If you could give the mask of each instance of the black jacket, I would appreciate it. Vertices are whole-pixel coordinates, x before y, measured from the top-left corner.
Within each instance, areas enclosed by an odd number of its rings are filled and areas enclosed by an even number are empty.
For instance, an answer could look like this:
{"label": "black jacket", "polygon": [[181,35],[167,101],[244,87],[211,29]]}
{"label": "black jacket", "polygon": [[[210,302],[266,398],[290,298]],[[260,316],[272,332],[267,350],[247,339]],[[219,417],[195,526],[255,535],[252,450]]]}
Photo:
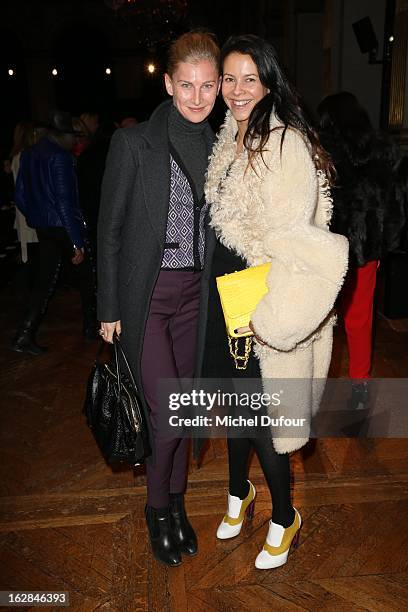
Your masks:
{"label": "black jacket", "polygon": [[398,183],[395,179],[395,170],[399,157],[397,148],[387,136],[373,134],[372,141],[367,147],[367,155],[352,160],[350,153],[339,140],[324,132],[321,136],[322,144],[331,155],[338,174],[336,185],[332,189],[333,205],[333,213],[330,230],[348,237],[350,252],[350,265],[361,266],[369,261],[381,259],[388,252],[398,248],[405,217],[398,191]]}

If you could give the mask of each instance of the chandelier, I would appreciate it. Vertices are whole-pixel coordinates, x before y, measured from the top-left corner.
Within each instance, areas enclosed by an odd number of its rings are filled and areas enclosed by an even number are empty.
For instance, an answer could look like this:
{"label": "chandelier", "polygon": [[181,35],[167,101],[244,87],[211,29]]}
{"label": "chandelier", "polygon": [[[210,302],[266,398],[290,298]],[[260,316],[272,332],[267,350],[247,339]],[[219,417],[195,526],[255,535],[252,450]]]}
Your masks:
{"label": "chandelier", "polygon": [[153,45],[160,42],[166,42],[175,36],[173,35],[178,32],[186,15],[188,0],[104,0],[106,6],[112,10],[118,18],[130,22],[134,29],[137,40],[141,44]]}

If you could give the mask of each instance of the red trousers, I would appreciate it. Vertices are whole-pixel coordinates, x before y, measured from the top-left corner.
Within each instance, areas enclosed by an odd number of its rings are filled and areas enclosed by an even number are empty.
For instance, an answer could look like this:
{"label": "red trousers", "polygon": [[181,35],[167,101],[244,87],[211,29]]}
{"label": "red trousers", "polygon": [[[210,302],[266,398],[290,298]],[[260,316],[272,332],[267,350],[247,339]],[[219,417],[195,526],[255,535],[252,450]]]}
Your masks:
{"label": "red trousers", "polygon": [[347,340],[349,356],[349,376],[353,379],[364,379],[370,377],[372,346],[372,335],[373,305],[378,261],[369,261],[365,265],[349,270],[340,299],[340,310],[343,315]]}

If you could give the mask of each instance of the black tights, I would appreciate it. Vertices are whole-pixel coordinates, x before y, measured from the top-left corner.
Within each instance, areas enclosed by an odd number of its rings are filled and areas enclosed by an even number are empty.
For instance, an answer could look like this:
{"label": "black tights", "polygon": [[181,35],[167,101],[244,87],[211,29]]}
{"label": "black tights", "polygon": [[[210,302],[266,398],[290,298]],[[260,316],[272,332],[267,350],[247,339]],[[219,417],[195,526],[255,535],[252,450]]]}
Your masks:
{"label": "black tights", "polygon": [[271,494],[273,506],[272,520],[286,528],[292,524],[295,515],[290,498],[290,467],[288,454],[280,454],[276,453],[271,439],[266,437],[258,437],[254,438],[228,438],[229,474],[229,493],[242,499],[248,495],[249,487],[247,480],[248,472],[248,464],[251,448],[254,448],[259,460]]}

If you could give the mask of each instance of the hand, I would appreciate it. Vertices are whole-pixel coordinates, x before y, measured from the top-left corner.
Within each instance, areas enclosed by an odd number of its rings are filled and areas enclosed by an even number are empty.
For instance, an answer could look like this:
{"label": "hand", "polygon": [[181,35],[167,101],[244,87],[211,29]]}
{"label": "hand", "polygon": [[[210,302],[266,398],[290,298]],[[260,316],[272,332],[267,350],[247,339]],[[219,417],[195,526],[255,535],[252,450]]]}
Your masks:
{"label": "hand", "polygon": [[251,320],[249,324],[249,329],[253,332],[255,340],[262,346],[263,346],[268,344],[261,338],[256,334]]}
{"label": "hand", "polygon": [[113,343],[113,336],[115,332],[119,337],[121,333],[121,321],[117,321],[115,322],[101,322],[101,328],[99,332],[103,340],[110,343]]}
{"label": "hand", "polygon": [[245,326],[247,327],[241,327],[236,329],[236,331],[238,334],[242,334],[247,333],[253,331],[249,328],[251,327]]}
{"label": "hand", "polygon": [[262,345],[266,345],[267,343],[265,342],[255,333],[252,322],[251,323],[250,321],[249,326],[237,328],[237,333],[242,334],[240,333],[245,333],[252,332],[257,342]]}
{"label": "hand", "polygon": [[82,248],[74,248],[74,255],[71,261],[74,265],[78,265],[83,262],[84,256],[84,249]]}

